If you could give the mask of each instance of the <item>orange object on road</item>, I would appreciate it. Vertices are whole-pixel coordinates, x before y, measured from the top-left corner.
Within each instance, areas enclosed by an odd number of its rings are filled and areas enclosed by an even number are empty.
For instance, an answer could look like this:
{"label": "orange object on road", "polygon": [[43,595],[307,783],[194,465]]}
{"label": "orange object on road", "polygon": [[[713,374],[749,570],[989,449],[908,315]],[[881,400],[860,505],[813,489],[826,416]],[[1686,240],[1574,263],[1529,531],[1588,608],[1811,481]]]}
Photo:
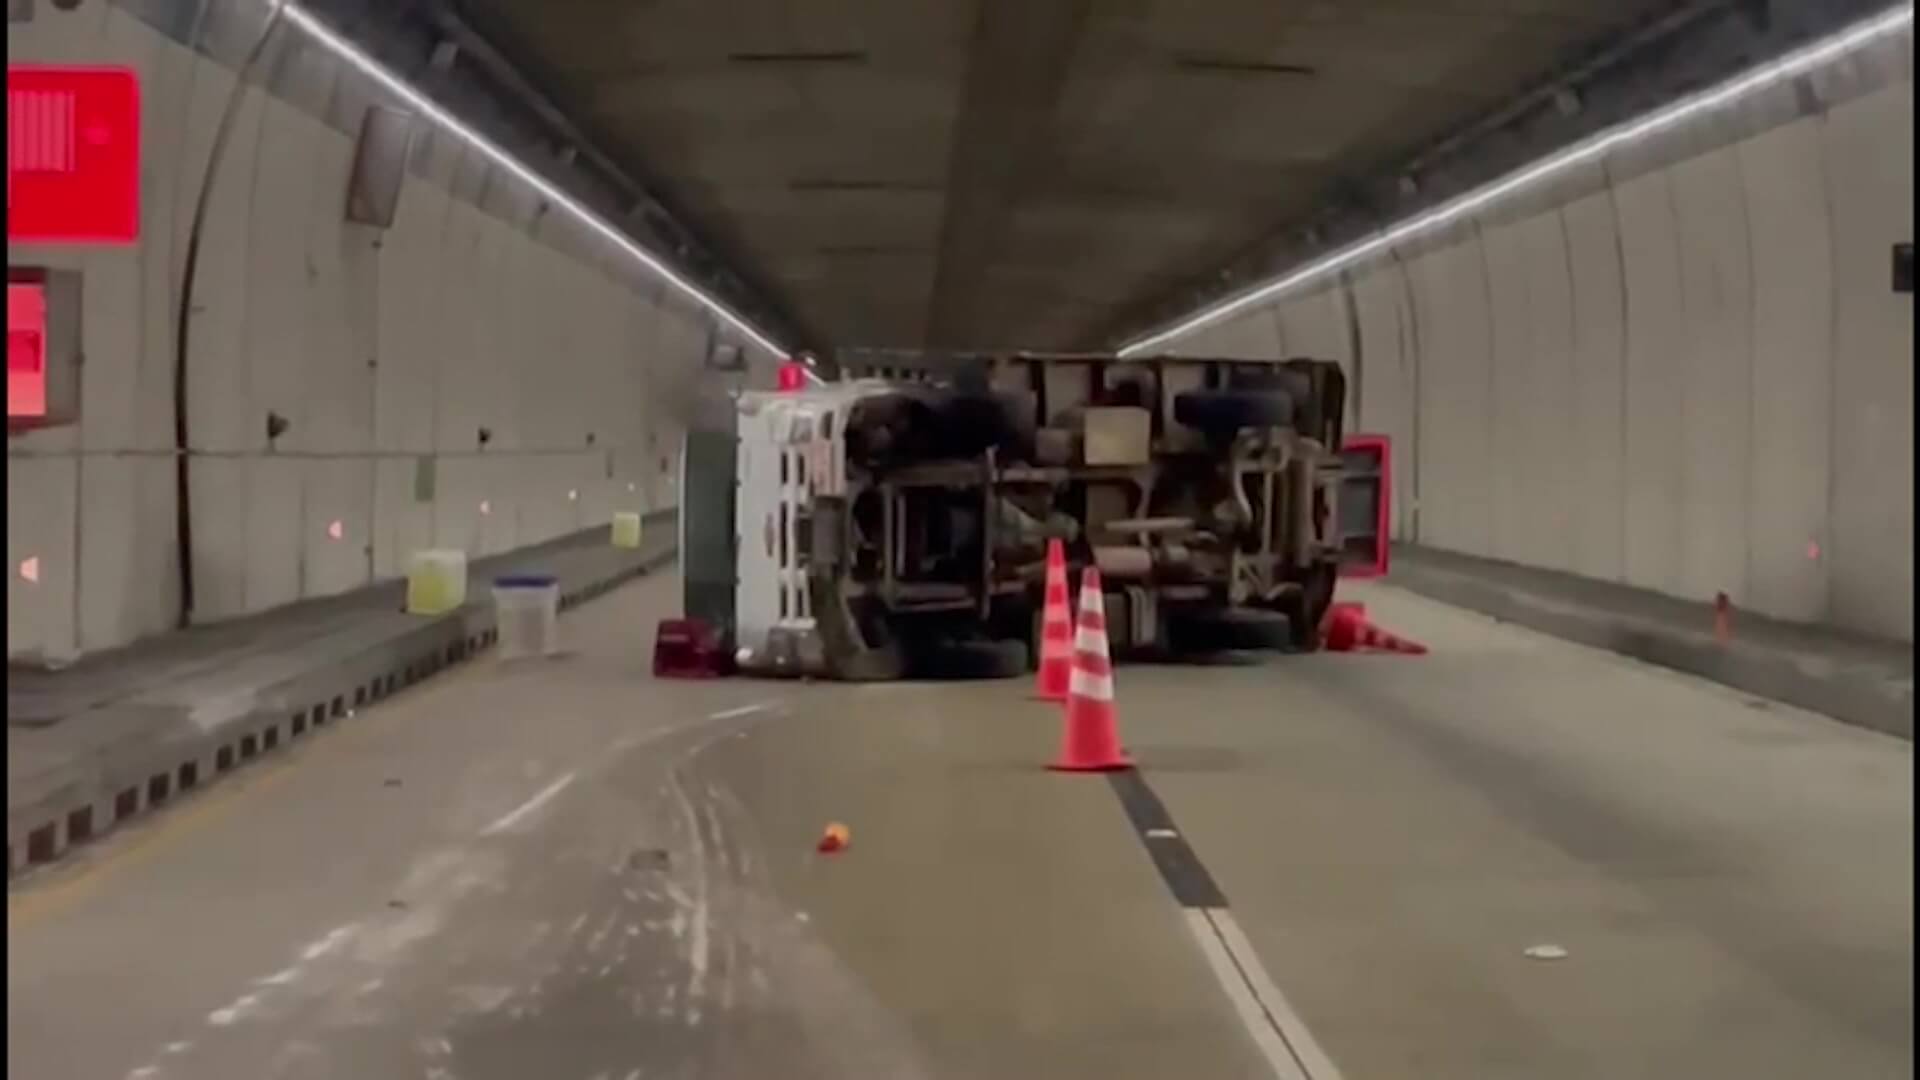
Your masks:
{"label": "orange object on road", "polygon": [[832,854],[845,850],[850,842],[850,832],[846,825],[835,822],[828,825],[817,845],[817,851],[824,854]]}
{"label": "orange object on road", "polygon": [[1133,763],[1121,746],[1118,737],[1112,671],[1098,569],[1089,567],[1082,571],[1078,623],[1074,641],[1073,665],[1065,710],[1062,745],[1059,757],[1048,768],[1063,771],[1107,771],[1133,768]]}
{"label": "orange object on road", "polygon": [[1069,602],[1068,585],[1063,542],[1056,538],[1048,541],[1045,583],[1045,602],[1043,611],[1037,681],[1035,695],[1040,701],[1067,701],[1073,665],[1073,647],[1074,627]]}
{"label": "orange object on road", "polygon": [[1428,651],[1425,646],[1381,629],[1368,620],[1363,606],[1356,604],[1337,604],[1330,609],[1324,636],[1325,649],[1332,652],[1384,652],[1405,655],[1425,655]]}

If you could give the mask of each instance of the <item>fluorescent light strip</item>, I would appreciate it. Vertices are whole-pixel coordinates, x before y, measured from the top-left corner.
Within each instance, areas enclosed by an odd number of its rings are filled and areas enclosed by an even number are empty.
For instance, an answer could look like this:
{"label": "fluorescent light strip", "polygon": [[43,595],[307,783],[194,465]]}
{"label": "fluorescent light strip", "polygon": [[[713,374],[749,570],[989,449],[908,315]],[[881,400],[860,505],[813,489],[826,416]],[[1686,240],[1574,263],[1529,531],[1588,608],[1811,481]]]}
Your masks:
{"label": "fluorescent light strip", "polygon": [[1179,323],[1124,345],[1117,353],[1124,357],[1151,349],[1239,313],[1249,307],[1315,281],[1395,245],[1441,227],[1521,189],[1604,155],[1697,115],[1813,69],[1875,41],[1910,28],[1915,12],[1910,2],[1791,53],[1710,90],[1683,99],[1638,120],[1627,123],[1546,158],[1431,211],[1416,216],[1300,268],[1240,296],[1203,309]]}
{"label": "fluorescent light strip", "polygon": [[286,18],[313,39],[447,131],[461,138],[503,169],[518,177],[554,205],[561,207],[690,298],[745,335],[752,342],[776,357],[784,357],[787,351],[622,232],[400,78],[298,4],[287,0],[280,5]]}

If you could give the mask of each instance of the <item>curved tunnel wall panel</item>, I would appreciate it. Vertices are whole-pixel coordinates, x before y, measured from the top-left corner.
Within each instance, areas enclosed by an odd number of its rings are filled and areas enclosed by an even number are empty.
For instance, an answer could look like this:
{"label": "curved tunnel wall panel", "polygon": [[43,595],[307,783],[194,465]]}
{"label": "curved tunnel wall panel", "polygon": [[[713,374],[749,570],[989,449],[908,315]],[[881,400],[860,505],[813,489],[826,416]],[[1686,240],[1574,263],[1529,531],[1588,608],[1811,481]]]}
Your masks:
{"label": "curved tunnel wall panel", "polygon": [[1913,495],[1913,296],[1889,294],[1889,242],[1913,239],[1913,104],[1910,80],[1900,91],[1879,93],[1834,111],[1823,128],[1823,155],[1831,196],[1834,263],[1834,317],[1831,350],[1834,425],[1830,523],[1832,608],[1870,631],[1912,627]]}
{"label": "curved tunnel wall panel", "polygon": [[1570,452],[1571,465],[1550,478],[1572,506],[1573,540],[1567,553],[1567,571],[1602,580],[1625,581],[1626,404],[1626,295],[1623,270],[1624,251],[1614,193],[1605,190],[1570,203],[1558,216],[1565,237],[1572,308],[1569,359],[1574,407],[1571,425],[1559,435]]}
{"label": "curved tunnel wall panel", "polygon": [[[1383,263],[1380,272],[1357,277],[1351,285],[1357,329],[1358,355],[1365,363],[1352,371],[1357,385],[1350,386],[1354,430],[1388,435],[1394,446],[1414,446],[1415,374],[1417,337],[1411,308],[1412,296],[1407,276],[1399,262]],[[1406,533],[1412,500],[1394,499],[1390,508],[1390,527],[1395,536]],[[1410,482],[1404,462],[1395,462],[1394,488]]]}
{"label": "curved tunnel wall panel", "polygon": [[1680,557],[1684,464],[1681,458],[1687,336],[1679,252],[1679,233],[1670,175],[1657,171],[1620,185],[1616,190],[1626,291],[1625,534],[1625,575],[1628,584],[1674,594],[1681,591]]}
{"label": "curved tunnel wall panel", "polygon": [[1684,315],[1679,367],[1682,381],[1679,430],[1680,450],[1679,595],[1705,597],[1724,590],[1732,596],[1751,597],[1747,576],[1752,401],[1751,355],[1753,318],[1747,209],[1736,151],[1726,147],[1683,162],[1672,171]]}
{"label": "curved tunnel wall panel", "polygon": [[[354,141],[339,128],[356,123],[369,91],[317,50],[280,50],[275,85],[298,85],[291,101],[253,86],[244,93],[203,224],[189,382],[198,617],[218,620],[403,574],[408,552],[424,546],[460,546],[476,556],[512,550],[607,521],[615,510],[671,506],[679,435],[656,392],[697,377],[713,336],[702,312],[657,300],[661,286],[598,238],[538,208],[511,180],[482,169],[448,137],[421,129],[390,230],[346,223],[343,212]],[[87,4],[70,13],[39,4],[32,22],[9,25],[10,60],[132,64],[141,72],[144,103],[143,242],[123,252],[15,247],[10,262],[80,268],[86,273],[80,422],[9,439],[9,653],[65,658],[170,629],[176,608],[171,382],[181,260],[208,150],[235,80],[231,71],[110,4]],[[292,423],[270,450],[265,433],[269,409]],[[19,565],[37,557],[39,581],[24,581]],[[484,451],[475,438],[482,425],[494,435]]]}
{"label": "curved tunnel wall panel", "polygon": [[[1484,262],[1489,341],[1484,375],[1476,370],[1470,378],[1484,382],[1486,453],[1484,468],[1491,469],[1486,481],[1488,545],[1495,557],[1518,562],[1539,556],[1530,542],[1534,524],[1546,518],[1546,508],[1537,502],[1533,482],[1537,460],[1522,459],[1532,415],[1544,405],[1529,394],[1531,375],[1539,367],[1531,349],[1532,327],[1536,317],[1530,306],[1528,261],[1519,224],[1488,225],[1481,230],[1479,252]],[[1508,468],[1494,468],[1494,463],[1505,463]]]}
{"label": "curved tunnel wall panel", "polygon": [[[1421,466],[1418,528],[1438,545],[1458,550],[1490,551],[1492,536],[1490,521],[1495,478],[1491,472],[1491,431],[1488,393],[1492,349],[1487,265],[1478,242],[1442,248],[1414,258],[1410,270],[1422,343],[1418,401]],[[1447,498],[1430,498],[1436,492],[1449,493]]]}
{"label": "curved tunnel wall panel", "polygon": [[1578,414],[1574,365],[1574,300],[1569,247],[1564,222],[1557,213],[1532,217],[1517,225],[1527,299],[1528,329],[1523,350],[1512,365],[1516,389],[1508,391],[1510,403],[1501,409],[1503,420],[1527,454],[1519,466],[1518,503],[1507,508],[1518,539],[1516,561],[1569,568],[1572,564],[1576,505],[1581,490],[1564,479],[1580,467],[1572,437]]}
{"label": "curved tunnel wall panel", "polygon": [[[1355,376],[1359,428],[1393,436],[1396,455],[1395,538],[1706,601],[1721,590],[1749,611],[1911,642],[1913,535],[1912,297],[1891,292],[1890,246],[1913,238],[1911,43],[1809,81],[1769,91],[1748,108],[1519,199],[1481,220],[1417,242],[1353,270],[1335,287],[1270,303],[1286,353],[1340,359]],[[1326,331],[1329,294],[1355,308],[1359,353]],[[1168,349],[1197,353],[1204,330]]]}
{"label": "curved tunnel wall panel", "polygon": [[[1759,536],[1820,536],[1826,516],[1826,480],[1833,466],[1827,419],[1832,413],[1831,373],[1825,365],[1808,361],[1826,352],[1833,328],[1832,242],[1825,177],[1820,165],[1820,123],[1803,118],[1750,141],[1739,148],[1753,270],[1751,472],[1767,482],[1750,490],[1751,530]],[[1825,564],[1785,545],[1755,544],[1749,550],[1748,578],[1755,606],[1801,619],[1817,618],[1827,607],[1829,592]]]}

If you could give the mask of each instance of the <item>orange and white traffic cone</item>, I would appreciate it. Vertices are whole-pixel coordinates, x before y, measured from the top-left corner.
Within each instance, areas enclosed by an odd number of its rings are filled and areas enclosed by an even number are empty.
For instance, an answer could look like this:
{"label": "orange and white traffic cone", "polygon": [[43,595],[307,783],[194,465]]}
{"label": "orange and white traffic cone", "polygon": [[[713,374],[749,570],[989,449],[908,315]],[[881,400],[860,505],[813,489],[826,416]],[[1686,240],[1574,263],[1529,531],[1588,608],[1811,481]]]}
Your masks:
{"label": "orange and white traffic cone", "polygon": [[1369,623],[1362,622],[1355,643],[1356,650],[1386,652],[1407,655],[1425,655],[1428,651],[1424,645],[1395,635]]}
{"label": "orange and white traffic cone", "polygon": [[1382,630],[1367,618],[1364,606],[1357,604],[1335,604],[1329,611],[1324,634],[1324,645],[1328,652],[1378,651],[1409,655],[1424,655],[1428,651],[1425,646]]}
{"label": "orange and white traffic cone", "polygon": [[1069,606],[1068,587],[1063,542],[1056,538],[1048,541],[1044,600],[1037,681],[1034,697],[1048,701],[1067,701],[1073,663],[1073,620]]}
{"label": "orange and white traffic cone", "polygon": [[1107,771],[1132,768],[1133,763],[1120,746],[1114,702],[1114,688],[1098,569],[1089,567],[1082,571],[1078,626],[1075,634],[1073,664],[1065,709],[1062,744],[1059,756],[1048,768],[1063,771]]}
{"label": "orange and white traffic cone", "polygon": [[1323,620],[1321,630],[1323,647],[1329,652],[1348,652],[1354,649],[1360,629],[1368,624],[1364,605],[1357,603],[1333,603],[1329,607]]}

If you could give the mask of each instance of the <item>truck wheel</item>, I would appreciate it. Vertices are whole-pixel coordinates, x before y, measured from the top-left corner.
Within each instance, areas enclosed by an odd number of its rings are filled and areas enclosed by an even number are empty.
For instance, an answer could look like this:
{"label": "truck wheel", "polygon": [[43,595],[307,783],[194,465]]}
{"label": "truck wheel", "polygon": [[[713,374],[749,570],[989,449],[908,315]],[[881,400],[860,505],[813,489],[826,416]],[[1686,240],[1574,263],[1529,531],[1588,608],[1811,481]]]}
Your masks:
{"label": "truck wheel", "polygon": [[916,660],[914,676],[923,678],[964,680],[1016,678],[1027,672],[1029,651],[1025,642],[1014,640],[949,642],[927,648]]}
{"label": "truck wheel", "polygon": [[1327,439],[1329,446],[1337,449],[1342,437],[1346,386],[1344,373],[1336,362],[1305,359],[1294,359],[1284,362],[1283,369],[1298,376],[1306,388],[1295,392],[1300,405],[1296,419],[1297,429],[1310,437]]}
{"label": "truck wheel", "polygon": [[971,457],[991,447],[1019,459],[1031,459],[1037,431],[1035,394],[1022,391],[992,391],[955,394],[939,402],[932,421],[940,430],[935,438],[939,456]]}
{"label": "truck wheel", "polygon": [[1259,609],[1246,608],[1221,611],[1203,615],[1188,615],[1178,621],[1177,629],[1170,627],[1176,651],[1194,653],[1250,652],[1285,649],[1289,646],[1292,620],[1283,614]]}
{"label": "truck wheel", "polygon": [[1192,390],[1176,395],[1173,414],[1178,422],[1211,435],[1230,437],[1242,430],[1293,426],[1296,402],[1284,389],[1270,388],[1261,390]]}

